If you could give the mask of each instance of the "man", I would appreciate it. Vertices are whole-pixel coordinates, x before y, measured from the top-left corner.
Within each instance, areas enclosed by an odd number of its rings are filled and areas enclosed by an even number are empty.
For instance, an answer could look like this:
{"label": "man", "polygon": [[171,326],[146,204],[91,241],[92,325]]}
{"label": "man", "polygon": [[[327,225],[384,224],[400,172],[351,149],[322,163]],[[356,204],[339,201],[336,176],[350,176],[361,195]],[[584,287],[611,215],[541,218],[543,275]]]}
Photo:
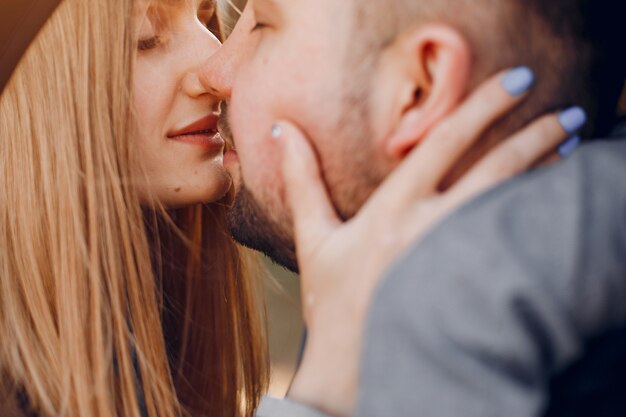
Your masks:
{"label": "man", "polygon": [[[452,181],[493,144],[540,114],[575,104],[583,105],[590,115],[589,131],[606,132],[620,81],[598,80],[597,65],[603,58],[603,49],[591,50],[593,39],[581,25],[583,5],[564,0],[569,11],[541,2],[489,1],[477,8],[474,2],[453,1],[431,2],[397,1],[395,5],[379,0],[360,2],[256,0],[249,5],[231,37],[206,67],[204,83],[230,101],[229,113],[241,167],[241,189],[231,214],[232,233],[243,243],[267,253],[282,264],[296,269],[288,212],[281,201],[282,186],[277,171],[277,156],[270,135],[271,125],[280,118],[289,120],[304,130],[314,143],[334,205],[343,219],[350,218],[382,180],[415,145],[478,83],[499,70],[521,64],[536,65],[537,85],[535,91],[513,117],[507,118],[478,145],[451,176]],[[613,96],[601,103],[610,103],[611,112],[596,104],[591,94],[604,95],[608,90]],[[532,30],[520,32],[517,23],[523,23]]]}
{"label": "man", "polygon": [[[543,112],[573,103],[584,104],[590,115],[590,131],[606,132],[623,78],[610,72],[600,81],[597,70],[607,55],[594,23],[597,10],[605,12],[604,19],[615,15],[585,2],[493,1],[478,5],[466,1],[360,2],[253,0],[230,39],[208,65],[204,82],[230,101],[230,117],[238,154],[226,155],[227,162],[236,172],[241,159],[240,191],[231,214],[232,233],[243,243],[263,251],[291,269],[296,269],[290,214],[284,203],[284,190],[278,169],[278,158],[269,130],[276,119],[288,119],[306,131],[318,155],[326,184],[337,213],[344,219],[353,217],[382,180],[477,84],[496,70],[522,62],[538,68],[538,94],[532,95],[514,116],[505,119],[487,134],[450,176],[450,184],[500,139]],[[521,25],[529,29],[521,33]]]}

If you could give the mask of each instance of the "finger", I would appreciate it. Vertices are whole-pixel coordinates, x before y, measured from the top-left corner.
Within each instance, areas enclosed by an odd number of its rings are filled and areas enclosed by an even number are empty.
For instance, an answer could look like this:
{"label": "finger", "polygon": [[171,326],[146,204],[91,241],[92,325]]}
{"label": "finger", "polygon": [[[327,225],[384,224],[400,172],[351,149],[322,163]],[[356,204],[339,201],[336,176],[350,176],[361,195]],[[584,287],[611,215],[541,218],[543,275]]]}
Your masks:
{"label": "finger", "polygon": [[580,142],[580,137],[574,136],[564,142],[565,138],[576,133],[586,122],[586,114],[580,107],[574,107],[557,114],[548,115],[541,118],[499,145],[474,166],[458,183],[453,186],[451,195],[458,200],[465,200],[509,178],[536,166],[542,159],[558,150],[560,156],[567,156],[573,152]]}
{"label": "finger", "polygon": [[312,245],[318,242],[338,225],[340,221],[332,205],[322,178],[316,156],[308,141],[296,127],[287,122],[279,122],[272,127],[272,136],[280,143],[283,150],[282,163],[282,170],[286,191],[287,200],[293,216],[295,237],[298,250],[305,250]]}
{"label": "finger", "polygon": [[[395,204],[409,203],[417,197],[425,197],[434,192],[454,164],[456,164],[468,149],[472,145],[480,139],[485,130],[513,108],[524,98],[534,82],[533,72],[524,66],[507,71],[501,72],[488,80],[449,116],[428,134],[424,141],[409,154],[406,159],[390,177],[387,186],[392,189],[388,194],[401,198]],[[406,184],[414,184],[409,191]]]}
{"label": "finger", "polygon": [[559,153],[555,151],[555,152],[552,153],[539,160],[537,164],[534,165],[534,167],[547,167],[559,162],[563,159]]}

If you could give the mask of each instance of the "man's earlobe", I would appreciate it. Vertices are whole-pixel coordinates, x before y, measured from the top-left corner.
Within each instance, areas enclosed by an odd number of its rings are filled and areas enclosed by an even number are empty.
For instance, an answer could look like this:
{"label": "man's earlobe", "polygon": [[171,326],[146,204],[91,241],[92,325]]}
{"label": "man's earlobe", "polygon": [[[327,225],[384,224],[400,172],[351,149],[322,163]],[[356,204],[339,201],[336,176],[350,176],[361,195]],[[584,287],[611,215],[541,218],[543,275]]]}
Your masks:
{"label": "man's earlobe", "polygon": [[471,68],[471,48],[463,36],[454,28],[443,24],[421,26],[398,38],[402,45],[394,50],[399,55],[394,58],[404,61],[407,76],[411,78],[406,85],[412,87],[412,94],[406,94],[400,99],[404,101],[400,107],[403,113],[399,115],[397,124],[386,143],[386,152],[392,159],[401,159],[414,147],[447,115],[452,112],[467,92]]}

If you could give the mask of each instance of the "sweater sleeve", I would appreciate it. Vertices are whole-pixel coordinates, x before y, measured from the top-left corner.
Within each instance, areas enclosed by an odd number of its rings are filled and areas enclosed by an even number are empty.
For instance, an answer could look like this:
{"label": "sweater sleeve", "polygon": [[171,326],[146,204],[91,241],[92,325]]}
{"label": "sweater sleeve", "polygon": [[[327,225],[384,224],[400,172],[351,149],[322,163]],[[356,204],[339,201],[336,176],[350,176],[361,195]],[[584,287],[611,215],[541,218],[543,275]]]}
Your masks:
{"label": "sweater sleeve", "polygon": [[280,399],[267,396],[262,399],[261,403],[255,414],[255,417],[330,417],[314,409],[298,403],[289,399]]}
{"label": "sweater sleeve", "polygon": [[549,378],[581,356],[585,341],[624,324],[626,316],[626,142],[591,144],[564,164],[519,178],[482,196],[452,215],[412,248],[390,272],[376,293],[369,315],[362,360],[357,417],[394,417],[417,416],[440,417],[536,417],[546,409]]}

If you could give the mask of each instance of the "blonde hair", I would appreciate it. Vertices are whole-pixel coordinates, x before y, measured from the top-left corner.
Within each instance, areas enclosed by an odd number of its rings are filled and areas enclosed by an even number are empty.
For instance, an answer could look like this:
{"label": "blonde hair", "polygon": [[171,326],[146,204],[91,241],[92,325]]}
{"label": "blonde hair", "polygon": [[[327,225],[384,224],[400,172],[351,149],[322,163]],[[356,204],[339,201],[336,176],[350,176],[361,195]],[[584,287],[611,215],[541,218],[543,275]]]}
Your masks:
{"label": "blonde hair", "polygon": [[251,415],[267,383],[267,358],[262,308],[255,283],[247,272],[246,256],[225,232],[224,206],[194,207],[172,214],[176,228],[156,213],[144,213],[131,180],[134,160],[132,141],[133,121],[130,95],[136,46],[131,31],[132,0],[83,1],[64,0],[27,52],[0,99],[0,185],[5,196],[0,200],[0,350],[1,394],[9,397],[23,394],[31,408],[43,416],[79,417],[139,416],[226,416]]}

